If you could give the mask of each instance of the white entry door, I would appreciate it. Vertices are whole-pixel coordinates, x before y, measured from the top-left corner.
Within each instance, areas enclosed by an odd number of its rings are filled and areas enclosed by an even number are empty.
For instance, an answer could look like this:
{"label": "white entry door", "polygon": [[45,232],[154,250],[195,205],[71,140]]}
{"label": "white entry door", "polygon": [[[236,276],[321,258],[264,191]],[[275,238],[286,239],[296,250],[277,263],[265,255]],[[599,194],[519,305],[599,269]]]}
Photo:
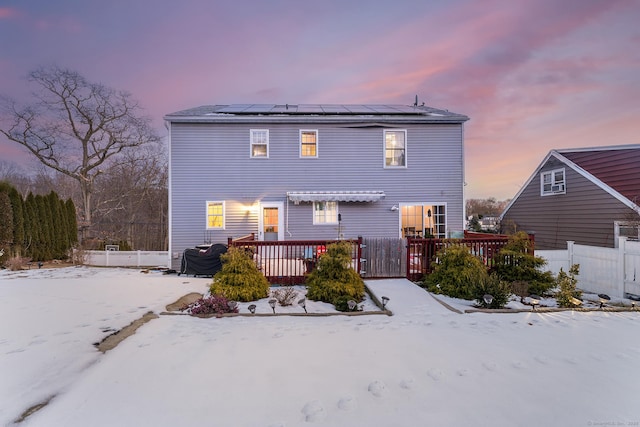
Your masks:
{"label": "white entry door", "polygon": [[269,241],[284,240],[284,202],[264,202],[260,204],[259,225],[258,240],[265,241]]}

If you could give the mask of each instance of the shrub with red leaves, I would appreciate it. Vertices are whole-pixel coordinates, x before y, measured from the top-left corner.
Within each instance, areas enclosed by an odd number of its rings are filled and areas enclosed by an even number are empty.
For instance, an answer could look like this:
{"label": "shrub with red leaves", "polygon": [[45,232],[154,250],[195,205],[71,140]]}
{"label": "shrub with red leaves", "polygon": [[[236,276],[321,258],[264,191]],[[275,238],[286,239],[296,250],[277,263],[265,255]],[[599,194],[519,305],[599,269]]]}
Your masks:
{"label": "shrub with red leaves", "polygon": [[237,305],[230,306],[228,299],[221,295],[211,295],[200,299],[191,304],[185,309],[188,313],[196,315],[218,314],[231,313],[237,313],[238,309]]}

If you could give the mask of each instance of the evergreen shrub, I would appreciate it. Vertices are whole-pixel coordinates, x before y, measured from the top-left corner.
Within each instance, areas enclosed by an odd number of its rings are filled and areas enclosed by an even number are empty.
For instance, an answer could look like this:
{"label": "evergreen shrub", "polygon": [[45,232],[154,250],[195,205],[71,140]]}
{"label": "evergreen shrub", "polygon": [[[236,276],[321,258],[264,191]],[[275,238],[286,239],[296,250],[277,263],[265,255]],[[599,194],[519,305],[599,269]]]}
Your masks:
{"label": "evergreen shrub", "polygon": [[[500,279],[494,272],[492,274],[481,277],[479,281],[473,287],[474,296],[477,306],[484,308],[496,309],[503,308],[509,300],[511,293],[511,287],[509,283]],[[490,294],[493,298],[492,302],[488,305],[484,300],[484,295]]]}
{"label": "evergreen shrub", "polygon": [[568,274],[561,269],[557,276],[556,283],[557,281],[558,290],[556,294],[556,301],[559,307],[573,307],[572,297],[580,299],[582,296],[582,292],[576,288],[577,284],[577,280],[576,276],[579,275],[579,264],[575,264],[570,267]]}
{"label": "evergreen shrub", "polygon": [[244,302],[257,300],[268,296],[270,287],[269,283],[245,250],[239,248],[231,247],[226,253],[221,255],[222,267],[220,271],[215,274],[213,282],[210,286],[210,293],[213,295],[221,295],[230,300],[240,301]]}
{"label": "evergreen shrub", "polygon": [[517,281],[527,282],[529,286],[528,290],[531,294],[544,295],[555,285],[555,279],[550,271],[542,271],[542,269],[547,263],[545,259],[534,255],[532,244],[527,233],[521,231],[511,236],[508,243],[496,254],[495,260],[494,270],[501,279],[510,283]]}
{"label": "evergreen shrub", "polygon": [[487,268],[480,259],[472,254],[467,246],[458,244],[453,244],[438,251],[436,256],[437,262],[432,273],[425,276],[423,284],[429,291],[436,293],[440,293],[451,297],[469,300],[475,299],[475,289],[482,281],[486,281],[488,277]]}
{"label": "evergreen shrub", "polygon": [[312,272],[308,274],[306,281],[307,291],[307,299],[316,300],[330,303],[334,305],[339,309],[338,305],[341,300],[345,298],[360,302],[364,298],[365,292],[365,287],[364,282],[357,272],[352,268],[352,243],[345,241],[341,241],[327,246],[326,252],[319,257],[317,266]]}

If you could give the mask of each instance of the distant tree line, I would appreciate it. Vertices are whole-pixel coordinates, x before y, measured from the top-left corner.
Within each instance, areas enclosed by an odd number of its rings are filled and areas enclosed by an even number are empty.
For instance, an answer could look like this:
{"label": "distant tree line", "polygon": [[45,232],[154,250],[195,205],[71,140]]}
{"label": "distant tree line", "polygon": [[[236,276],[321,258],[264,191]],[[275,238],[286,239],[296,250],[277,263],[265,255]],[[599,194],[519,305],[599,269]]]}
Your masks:
{"label": "distant tree line", "polygon": [[497,232],[499,227],[484,227],[481,220],[486,217],[497,217],[501,214],[511,200],[499,201],[492,197],[485,199],[467,199],[466,204],[466,213],[468,222],[467,229],[480,232]]}
{"label": "distant tree line", "polygon": [[62,200],[54,190],[45,195],[29,193],[24,199],[14,186],[6,182],[0,182],[0,251],[2,255],[0,261],[15,257],[22,257],[29,258],[34,261],[42,261],[52,259],[67,259],[72,248],[77,242],[76,207],[71,199]]}
{"label": "distant tree line", "polygon": [[[106,244],[118,244],[121,250],[165,250],[168,246],[168,215],[167,170],[165,156],[161,151],[146,150],[142,159],[128,158],[124,155],[118,164],[106,166],[103,173],[96,179],[93,209],[91,226],[84,229],[84,241],[78,243],[84,249],[102,250]],[[29,195],[46,195],[54,190],[62,199],[71,199],[77,208],[82,202],[82,195],[73,180],[61,174],[43,169],[26,171],[15,164],[0,160],[0,181],[4,180],[12,185],[24,199]],[[85,226],[81,209],[77,209],[77,232],[80,239],[82,226]]]}

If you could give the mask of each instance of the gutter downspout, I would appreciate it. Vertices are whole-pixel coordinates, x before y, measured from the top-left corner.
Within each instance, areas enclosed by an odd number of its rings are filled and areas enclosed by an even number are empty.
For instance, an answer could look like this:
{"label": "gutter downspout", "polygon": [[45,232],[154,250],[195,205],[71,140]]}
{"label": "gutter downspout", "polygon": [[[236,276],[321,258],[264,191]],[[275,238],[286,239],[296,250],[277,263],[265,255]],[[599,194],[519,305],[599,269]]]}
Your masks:
{"label": "gutter downspout", "polygon": [[288,226],[289,210],[289,202],[288,193],[285,193],[286,198],[285,215],[285,232],[289,235],[287,236],[292,237],[292,233],[289,230]]}

